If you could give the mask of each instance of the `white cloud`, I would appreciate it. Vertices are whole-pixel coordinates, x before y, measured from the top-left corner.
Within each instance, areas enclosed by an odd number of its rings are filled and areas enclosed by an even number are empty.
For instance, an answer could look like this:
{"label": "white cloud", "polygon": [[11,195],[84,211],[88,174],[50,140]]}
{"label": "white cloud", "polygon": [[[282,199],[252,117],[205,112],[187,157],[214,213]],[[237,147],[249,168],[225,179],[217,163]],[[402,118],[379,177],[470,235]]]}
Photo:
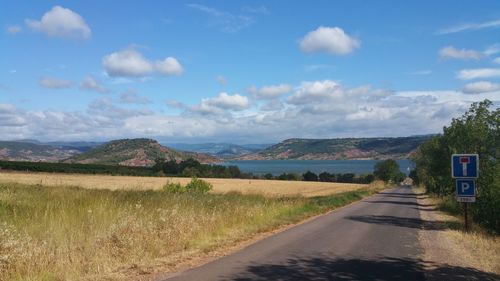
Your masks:
{"label": "white cloud", "polygon": [[494,59],[493,62],[497,64],[500,64],[500,57],[498,57]]}
{"label": "white cloud", "polygon": [[410,75],[416,75],[423,76],[432,74],[432,70],[420,70],[411,72],[407,73]]}
{"label": "white cloud", "polygon": [[228,82],[225,76],[221,75],[217,75],[215,78],[218,83],[223,86],[227,85]]}
{"label": "white cloud", "polygon": [[279,85],[274,85],[264,86],[259,89],[258,89],[254,86],[253,86],[249,88],[249,92],[255,97],[259,99],[274,99],[279,97],[290,92],[292,90],[292,86],[287,84],[277,84]]}
{"label": "white cloud", "polygon": [[61,89],[68,88],[73,86],[73,84],[71,81],[57,78],[48,77],[39,80],[39,85],[46,88],[55,89]]}
{"label": "white cloud", "polygon": [[90,103],[85,112],[23,110],[8,104],[0,104],[0,134],[5,139],[37,138],[43,140],[105,140],[128,137],[149,137],[164,141],[187,141],[206,142],[217,141],[246,142],[257,139],[261,142],[274,142],[293,137],[314,138],[400,136],[441,132],[443,126],[449,124],[451,118],[462,115],[473,102],[490,99],[497,108],[500,103],[499,91],[472,94],[460,91],[416,91],[398,92],[366,86],[348,87],[334,80],[304,81],[292,88],[291,100],[272,99],[253,103],[246,97],[235,94],[221,93],[214,97],[202,99],[198,105],[190,106],[171,100],[169,105],[179,109],[180,113],[168,114],[152,111],[144,106],[140,96],[136,94],[118,96],[114,99],[108,98],[101,98]]}
{"label": "white cloud", "polygon": [[111,76],[139,77],[149,75],[153,70],[153,66],[148,60],[144,58],[142,54],[137,51],[133,49],[127,49],[112,53],[106,56],[102,60],[102,64],[107,74]]}
{"label": "white cloud", "polygon": [[477,59],[475,60],[480,59],[483,55],[481,52],[473,50],[459,49],[456,48],[452,46],[448,46],[443,48],[439,51],[439,53],[440,57],[446,59]]}
{"label": "white cloud", "polygon": [[488,56],[493,55],[499,53],[500,53],[500,44],[495,44],[486,48],[484,52],[483,53]]}
{"label": "white cloud", "polygon": [[171,57],[167,57],[166,59],[162,61],[158,61],[155,63],[156,69],[158,72],[166,76],[175,75],[181,75],[184,71],[182,67],[179,62],[175,58]]}
{"label": "white cloud", "polygon": [[128,90],[120,95],[120,101],[121,103],[138,104],[146,104],[151,103],[151,100],[149,98],[138,95],[134,90]]}
{"label": "white cloud", "polygon": [[79,87],[84,90],[95,91],[101,93],[108,93],[109,91],[109,89],[105,88],[99,80],[94,77],[90,75],[84,78]]}
{"label": "white cloud", "polygon": [[215,8],[199,4],[188,4],[187,6],[190,8],[209,15],[212,20],[209,24],[211,26],[217,26],[221,28],[221,31],[228,33],[235,33],[249,26],[255,22],[254,18],[250,16],[246,15],[235,14],[219,10]]}
{"label": "white cloud", "polygon": [[17,25],[11,25],[6,28],[6,32],[10,34],[16,34],[22,32],[22,27]]}
{"label": "white cloud", "polygon": [[498,20],[486,21],[488,22],[474,23],[470,23],[462,24],[442,29],[436,32],[436,34],[441,35],[467,31],[477,30],[489,28],[495,28],[500,27],[500,19],[496,19]]}
{"label": "white cloud", "polygon": [[344,55],[348,54],[352,52],[356,49],[360,47],[360,42],[356,39],[351,37],[344,32],[345,31],[338,27],[328,27],[320,26],[315,30],[308,33],[302,38],[299,44],[301,50],[308,53],[315,52],[324,52],[332,54],[340,55]]}
{"label": "white cloud", "polygon": [[341,88],[340,84],[334,81],[330,80],[322,80],[324,81],[302,82],[296,90],[293,95],[288,98],[288,102],[292,104],[301,104],[313,101],[321,101],[332,98],[339,97],[341,92]]}
{"label": "white cloud", "polygon": [[91,37],[91,30],[83,18],[78,14],[69,9],[58,6],[54,6],[51,10],[45,13],[39,21],[29,19],[25,20],[27,26],[36,31],[44,33],[49,36],[53,37],[72,38],[80,38],[87,39]]}
{"label": "white cloud", "polygon": [[176,75],[182,74],[183,69],[180,63],[174,57],[168,57],[162,61],[151,62],[135,49],[129,48],[105,56],[102,60],[102,64],[107,74],[114,77],[143,77],[154,73],[155,71],[165,76]]}
{"label": "white cloud", "polygon": [[130,109],[117,106],[111,99],[106,98],[102,98],[96,100],[89,104],[86,112],[90,115],[101,116],[105,117],[110,118],[115,122],[119,122],[119,123],[123,122],[123,119],[132,117],[137,116],[146,115],[150,115],[154,113],[148,109]]}
{"label": "white cloud", "polygon": [[187,107],[188,112],[198,113],[203,114],[214,114],[219,115],[224,114],[229,112],[227,111],[241,111],[250,107],[250,103],[247,97],[238,94],[230,95],[222,91],[218,96],[210,98],[206,98],[202,99],[201,103],[197,105],[193,106]]}
{"label": "white cloud", "polygon": [[459,79],[466,80],[481,78],[485,78],[500,77],[500,69],[498,68],[481,68],[479,69],[465,69],[458,72],[457,76]]}
{"label": "white cloud", "polygon": [[464,93],[469,94],[476,94],[480,93],[491,92],[500,91],[500,84],[487,81],[479,81],[477,82],[469,83],[464,86],[463,91]]}
{"label": "white cloud", "polygon": [[216,97],[205,99],[203,99],[202,103],[207,105],[212,106],[223,109],[232,110],[243,110],[249,107],[249,101],[247,97],[238,94],[230,95],[224,92],[222,92]]}

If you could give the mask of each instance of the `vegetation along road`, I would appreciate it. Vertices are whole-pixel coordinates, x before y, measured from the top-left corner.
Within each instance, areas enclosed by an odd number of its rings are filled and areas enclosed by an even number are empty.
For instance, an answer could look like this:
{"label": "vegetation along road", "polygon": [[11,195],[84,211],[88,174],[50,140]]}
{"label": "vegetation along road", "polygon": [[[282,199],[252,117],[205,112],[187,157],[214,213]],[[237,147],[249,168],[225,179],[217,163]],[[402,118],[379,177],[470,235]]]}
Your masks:
{"label": "vegetation along road", "polygon": [[427,261],[422,259],[424,250],[418,239],[419,231],[427,229],[431,230],[439,228],[439,222],[422,220],[419,215],[423,208],[417,200],[417,196],[409,186],[403,186],[388,190],[300,225],[256,243],[238,252],[193,269],[171,275],[159,280],[426,280],[498,280],[499,276],[464,267],[452,266],[444,262]]}

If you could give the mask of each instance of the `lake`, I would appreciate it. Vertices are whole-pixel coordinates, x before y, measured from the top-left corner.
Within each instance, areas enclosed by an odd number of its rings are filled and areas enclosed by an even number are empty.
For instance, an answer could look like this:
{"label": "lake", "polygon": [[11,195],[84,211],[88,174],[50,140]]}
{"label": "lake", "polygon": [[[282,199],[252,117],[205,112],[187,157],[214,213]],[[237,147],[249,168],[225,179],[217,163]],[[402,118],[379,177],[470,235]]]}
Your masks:
{"label": "lake", "polygon": [[[279,175],[283,173],[296,173],[300,174],[304,173],[308,170],[317,174],[322,172],[337,173],[347,173],[362,174],[373,173],[374,165],[381,160],[247,160],[243,161],[231,160],[219,164],[226,165],[237,165],[242,172],[251,173],[258,175],[262,175],[268,173],[275,175]],[[406,174],[414,167],[414,163],[407,159],[396,160],[400,167],[400,170]]]}

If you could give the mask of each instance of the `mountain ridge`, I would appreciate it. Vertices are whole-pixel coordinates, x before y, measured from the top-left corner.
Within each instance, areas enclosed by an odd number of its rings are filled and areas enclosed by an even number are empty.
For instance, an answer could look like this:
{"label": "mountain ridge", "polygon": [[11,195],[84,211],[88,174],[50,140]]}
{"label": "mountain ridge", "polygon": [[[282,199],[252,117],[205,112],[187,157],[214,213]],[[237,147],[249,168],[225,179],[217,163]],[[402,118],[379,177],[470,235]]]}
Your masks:
{"label": "mountain ridge", "polygon": [[259,152],[240,156],[234,160],[327,160],[362,159],[386,159],[390,158],[397,159],[402,159],[409,158],[411,154],[415,152],[419,145],[433,136],[426,135],[424,136],[399,137],[389,138],[391,137],[372,138],[347,138],[325,139],[313,139],[291,138],[269,147]]}

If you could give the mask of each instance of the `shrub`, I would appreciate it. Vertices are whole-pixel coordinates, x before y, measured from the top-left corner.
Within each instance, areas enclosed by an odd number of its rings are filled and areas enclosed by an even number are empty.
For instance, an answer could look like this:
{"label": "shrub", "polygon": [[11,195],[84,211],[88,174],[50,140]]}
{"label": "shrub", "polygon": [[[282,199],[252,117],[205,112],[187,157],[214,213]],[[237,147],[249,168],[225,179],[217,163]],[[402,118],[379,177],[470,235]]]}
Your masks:
{"label": "shrub", "polygon": [[187,191],[186,188],[179,183],[173,183],[169,182],[163,186],[163,190],[166,192],[173,193],[183,193]]}
{"label": "shrub", "polygon": [[193,177],[189,183],[185,186],[186,191],[189,192],[202,193],[206,193],[213,189],[213,185],[203,180]]}

